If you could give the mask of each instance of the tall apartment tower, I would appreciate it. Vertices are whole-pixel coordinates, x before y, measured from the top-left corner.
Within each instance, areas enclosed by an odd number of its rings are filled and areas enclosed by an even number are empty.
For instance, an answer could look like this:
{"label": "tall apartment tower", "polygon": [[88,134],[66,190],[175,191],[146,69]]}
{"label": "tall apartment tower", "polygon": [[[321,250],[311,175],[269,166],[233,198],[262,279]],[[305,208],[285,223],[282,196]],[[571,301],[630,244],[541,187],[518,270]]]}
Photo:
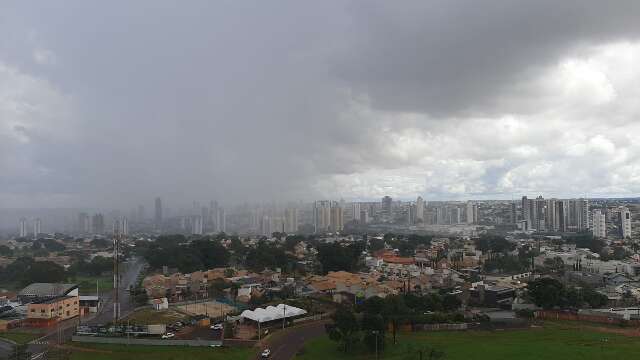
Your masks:
{"label": "tall apartment tower", "polygon": [[479,221],[478,209],[478,205],[477,204],[470,201],[468,201],[466,205],[466,214],[467,224],[477,224]]}
{"label": "tall apartment tower", "polygon": [[357,222],[360,222],[361,206],[362,205],[358,202],[353,202],[352,204],[351,202],[351,207],[352,219]]}
{"label": "tall apartment tower", "polygon": [[532,223],[529,198],[528,200],[527,196],[523,196],[521,202],[522,219],[527,222],[527,228],[531,228],[533,224]]}
{"label": "tall apartment tower", "polygon": [[330,227],[331,231],[336,232],[342,231],[344,228],[344,218],[343,209],[338,202],[334,202],[331,204],[330,215]]}
{"label": "tall apartment tower", "polygon": [[316,201],[314,205],[314,232],[321,233],[330,230],[331,218],[331,202],[327,200],[322,200],[320,201]]}
{"label": "tall apartment tower", "polygon": [[27,237],[28,232],[27,227],[27,222],[26,218],[21,218],[19,221],[18,227],[19,233],[19,237],[23,238]]}
{"label": "tall apartment tower", "polygon": [[425,203],[422,197],[418,196],[415,206],[415,218],[417,222],[424,222],[424,213]]}
{"label": "tall apartment tower", "polygon": [[618,211],[618,224],[619,234],[621,238],[626,238],[631,236],[631,213],[627,207],[619,207],[617,213]]}
{"label": "tall apartment tower", "polygon": [[605,214],[599,209],[594,210],[592,215],[593,221],[593,226],[592,228],[593,236],[597,238],[606,238],[606,218]]}
{"label": "tall apartment tower", "polygon": [[193,216],[191,224],[192,226],[191,233],[197,235],[202,235],[203,233],[203,220],[202,216],[198,215],[194,216]]}
{"label": "tall apartment tower", "polygon": [[294,208],[286,208],[284,211],[284,220],[285,226],[284,226],[286,234],[287,233],[294,233],[298,231],[298,209]]}
{"label": "tall apartment tower", "polygon": [[43,233],[42,232],[41,225],[41,220],[40,218],[36,218],[33,225],[33,229],[34,239],[37,239],[39,234]]}

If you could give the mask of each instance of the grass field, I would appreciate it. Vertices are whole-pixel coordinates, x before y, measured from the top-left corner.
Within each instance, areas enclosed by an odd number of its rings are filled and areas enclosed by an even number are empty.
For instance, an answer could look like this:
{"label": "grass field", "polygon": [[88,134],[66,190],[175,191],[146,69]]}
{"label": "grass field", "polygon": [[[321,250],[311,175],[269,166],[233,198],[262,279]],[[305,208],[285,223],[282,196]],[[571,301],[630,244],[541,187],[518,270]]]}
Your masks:
{"label": "grass field", "polygon": [[[392,339],[387,339],[387,347],[380,359],[419,359],[418,351],[422,348],[431,347],[446,353],[445,360],[465,360],[469,359],[480,360],[505,360],[509,359],[528,360],[540,359],[551,360],[591,360],[627,358],[634,358],[640,351],[640,339],[626,336],[590,331],[559,325],[553,325],[548,327],[528,330],[521,330],[486,332],[475,331],[459,332],[420,333],[401,335],[397,345],[392,345]],[[346,355],[338,350],[337,344],[325,336],[305,344],[304,352],[295,358],[299,360],[334,359],[371,359],[374,355],[358,348],[354,353]],[[426,355],[422,359],[429,359]]]}
{"label": "grass field", "polygon": [[154,310],[150,308],[144,308],[146,309],[139,310],[135,312],[123,320],[133,323],[141,325],[160,324],[170,324],[185,318],[184,315],[171,309],[159,311]]}
{"label": "grass field", "polygon": [[79,345],[73,344],[73,348],[70,360],[128,360],[133,359],[140,360],[144,359],[163,360],[197,360],[201,359],[218,360],[247,360],[252,358],[252,354],[256,353],[255,349],[235,348],[215,348],[166,346],[132,346],[118,345],[96,344],[85,344]]}
{"label": "grass field", "polygon": [[87,276],[77,276],[73,279],[70,279],[79,286],[79,292],[84,295],[95,295],[96,291],[96,281],[98,281],[98,289],[101,294],[109,291],[113,290],[113,278],[110,274],[109,276],[99,276],[95,277]]}
{"label": "grass field", "polygon": [[19,344],[24,344],[29,342],[41,336],[41,334],[21,332],[15,332],[11,331],[9,332],[0,332],[0,338],[3,338],[8,339],[15,342]]}

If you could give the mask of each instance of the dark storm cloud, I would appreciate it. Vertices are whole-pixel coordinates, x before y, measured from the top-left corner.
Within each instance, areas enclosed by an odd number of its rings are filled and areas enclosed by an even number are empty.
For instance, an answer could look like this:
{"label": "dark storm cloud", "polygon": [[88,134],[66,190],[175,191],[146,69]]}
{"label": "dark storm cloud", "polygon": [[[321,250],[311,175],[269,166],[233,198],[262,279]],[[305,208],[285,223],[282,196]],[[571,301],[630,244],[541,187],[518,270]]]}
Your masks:
{"label": "dark storm cloud", "polygon": [[[591,2],[405,1],[302,2],[174,1],[68,1],[63,4],[15,1],[1,5],[0,24],[0,81],[0,135],[1,197],[15,202],[22,197],[59,195],[78,206],[90,201],[107,205],[131,205],[159,195],[178,200],[218,198],[229,201],[316,197],[315,183],[333,177],[411,166],[415,157],[405,156],[388,141],[411,124],[441,134],[450,133],[450,125],[389,120],[396,113],[415,112],[438,118],[471,113],[492,114],[526,109],[507,100],[519,91],[532,95],[521,82],[536,78],[543,69],[583,46],[621,39],[635,39],[640,28],[638,2]],[[483,179],[508,171],[500,166]],[[33,105],[26,111],[15,109],[25,103]],[[374,109],[361,112],[353,109],[369,105]],[[376,111],[383,110],[387,119],[380,119]],[[423,155],[437,156],[425,148]]]}
{"label": "dark storm cloud", "polygon": [[640,2],[633,1],[524,1],[404,1],[400,3],[381,0],[357,2],[349,8],[353,21],[349,38],[352,42],[338,62],[335,72],[358,91],[369,96],[375,107],[388,110],[425,112],[439,116],[466,113],[486,113],[515,110],[502,108],[496,109],[496,105],[503,105],[500,96],[519,91],[517,84],[535,79],[539,72],[578,47],[619,39],[636,38],[640,32]]}

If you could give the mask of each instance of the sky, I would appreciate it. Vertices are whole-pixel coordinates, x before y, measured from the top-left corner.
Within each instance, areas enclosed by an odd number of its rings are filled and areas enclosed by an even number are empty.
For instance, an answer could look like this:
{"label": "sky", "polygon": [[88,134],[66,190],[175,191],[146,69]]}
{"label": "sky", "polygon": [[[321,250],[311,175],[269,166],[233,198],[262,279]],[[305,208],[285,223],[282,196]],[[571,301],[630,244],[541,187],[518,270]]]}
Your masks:
{"label": "sky", "polygon": [[640,1],[450,1],[197,1],[78,1],[50,2],[0,0],[0,207],[125,207],[149,202],[158,195],[172,203],[214,200],[236,202],[330,199],[363,200],[390,196],[403,199],[508,199],[528,194],[560,197],[637,196],[640,192],[640,86]]}

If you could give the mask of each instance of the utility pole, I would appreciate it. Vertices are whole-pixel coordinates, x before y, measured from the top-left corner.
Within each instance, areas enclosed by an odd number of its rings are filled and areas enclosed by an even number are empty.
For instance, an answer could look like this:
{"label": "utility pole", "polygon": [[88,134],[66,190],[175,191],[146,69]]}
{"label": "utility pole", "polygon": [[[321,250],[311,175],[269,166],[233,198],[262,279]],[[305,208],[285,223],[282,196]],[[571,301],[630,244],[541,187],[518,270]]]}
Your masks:
{"label": "utility pole", "polygon": [[282,325],[283,331],[285,327],[286,315],[286,304],[283,304],[283,321]]}

